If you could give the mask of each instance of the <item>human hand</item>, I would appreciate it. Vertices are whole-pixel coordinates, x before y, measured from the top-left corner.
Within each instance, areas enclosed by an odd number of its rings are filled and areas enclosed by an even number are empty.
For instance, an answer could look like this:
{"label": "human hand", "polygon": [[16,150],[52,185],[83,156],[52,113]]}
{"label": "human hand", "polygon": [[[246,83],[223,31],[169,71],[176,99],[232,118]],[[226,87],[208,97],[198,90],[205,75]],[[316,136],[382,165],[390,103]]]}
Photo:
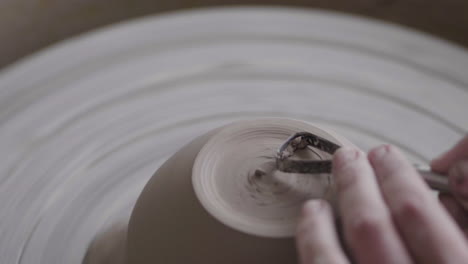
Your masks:
{"label": "human hand", "polygon": [[449,181],[449,186],[451,190],[451,194],[440,194],[439,199],[449,212],[464,232],[466,237],[468,237],[468,135],[450,150],[431,162],[431,169],[442,174],[448,175]]}
{"label": "human hand", "polygon": [[[345,245],[355,263],[364,264],[371,263],[388,264],[427,263],[466,263],[468,259],[468,245],[462,233],[453,220],[447,213],[413,167],[395,147],[385,145],[372,150],[367,156],[358,150],[347,148],[340,148],[333,157],[333,173],[336,186],[336,193],[340,218],[343,231]],[[298,225],[296,239],[300,262],[304,264],[313,264],[326,263],[343,264],[351,262],[340,245],[330,206],[324,201],[315,200],[305,203]]]}

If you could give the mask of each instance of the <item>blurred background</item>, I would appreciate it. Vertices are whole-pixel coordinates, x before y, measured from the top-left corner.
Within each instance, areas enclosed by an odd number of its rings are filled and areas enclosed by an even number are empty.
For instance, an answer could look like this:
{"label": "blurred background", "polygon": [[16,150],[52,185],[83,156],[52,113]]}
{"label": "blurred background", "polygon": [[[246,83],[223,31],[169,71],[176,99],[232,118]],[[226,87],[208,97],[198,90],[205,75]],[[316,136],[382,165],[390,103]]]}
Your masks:
{"label": "blurred background", "polygon": [[307,8],[319,8],[357,14],[405,25],[439,36],[464,46],[468,46],[468,1],[464,0],[302,0],[283,1],[279,0],[262,0],[258,1],[244,0],[231,1],[211,0],[161,0],[157,1],[147,0],[2,0],[0,4],[0,38],[1,42],[0,57],[0,68],[4,67],[25,56],[61,40],[102,26],[132,18],[158,13],[200,7],[255,4],[260,5],[278,5],[301,6]]}

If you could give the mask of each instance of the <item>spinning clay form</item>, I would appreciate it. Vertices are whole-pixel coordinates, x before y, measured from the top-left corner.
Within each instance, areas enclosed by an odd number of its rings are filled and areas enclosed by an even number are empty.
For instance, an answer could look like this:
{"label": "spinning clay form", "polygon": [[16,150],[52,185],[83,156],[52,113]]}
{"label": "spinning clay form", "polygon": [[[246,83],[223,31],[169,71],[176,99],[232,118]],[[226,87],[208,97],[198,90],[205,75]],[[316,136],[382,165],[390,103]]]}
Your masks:
{"label": "spinning clay form", "polygon": [[[340,145],[352,145],[347,140],[336,134],[304,122],[287,119],[272,118],[266,119],[235,122],[210,132],[196,139],[181,149],[166,162],[155,174],[146,186],[137,202],[130,221],[128,236],[128,263],[208,263],[289,263],[295,260],[294,236],[296,220],[302,204],[307,199],[325,197],[331,189],[330,175],[320,174],[311,176],[278,172],[275,166],[275,157],[277,149],[290,135],[300,131],[308,131]],[[331,159],[330,154],[321,151],[302,150],[301,159]]]}

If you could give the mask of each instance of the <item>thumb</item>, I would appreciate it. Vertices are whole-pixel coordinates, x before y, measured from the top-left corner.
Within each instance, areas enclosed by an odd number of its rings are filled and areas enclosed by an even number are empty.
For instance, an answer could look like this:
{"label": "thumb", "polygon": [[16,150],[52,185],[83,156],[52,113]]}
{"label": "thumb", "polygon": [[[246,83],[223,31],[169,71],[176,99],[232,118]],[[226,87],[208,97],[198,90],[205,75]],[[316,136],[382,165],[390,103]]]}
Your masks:
{"label": "thumb", "polygon": [[447,173],[452,166],[458,161],[465,159],[468,159],[468,134],[454,146],[454,147],[431,162],[431,166],[432,170],[441,173]]}
{"label": "thumb", "polygon": [[466,210],[468,210],[468,160],[463,160],[455,163],[450,169],[448,174],[450,187],[454,195],[464,208]]}

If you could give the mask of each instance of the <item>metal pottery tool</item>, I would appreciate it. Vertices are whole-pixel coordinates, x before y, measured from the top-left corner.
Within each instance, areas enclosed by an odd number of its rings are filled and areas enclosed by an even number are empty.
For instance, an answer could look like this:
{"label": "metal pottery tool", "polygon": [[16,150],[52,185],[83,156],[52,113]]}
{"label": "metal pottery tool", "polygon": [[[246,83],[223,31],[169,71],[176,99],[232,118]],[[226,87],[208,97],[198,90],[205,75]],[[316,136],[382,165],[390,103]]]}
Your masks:
{"label": "metal pottery tool", "polygon": [[[330,154],[334,154],[340,147],[340,146],[328,140],[314,134],[307,132],[298,132],[291,136],[282,144],[278,150],[276,158],[276,165],[278,170],[288,173],[313,174],[322,173],[331,173],[332,164],[332,160],[305,160],[291,159],[291,158],[297,150],[308,148],[315,148]],[[429,186],[433,189],[442,192],[450,192],[448,185],[448,177],[432,172],[429,167],[415,164],[416,169]]]}

